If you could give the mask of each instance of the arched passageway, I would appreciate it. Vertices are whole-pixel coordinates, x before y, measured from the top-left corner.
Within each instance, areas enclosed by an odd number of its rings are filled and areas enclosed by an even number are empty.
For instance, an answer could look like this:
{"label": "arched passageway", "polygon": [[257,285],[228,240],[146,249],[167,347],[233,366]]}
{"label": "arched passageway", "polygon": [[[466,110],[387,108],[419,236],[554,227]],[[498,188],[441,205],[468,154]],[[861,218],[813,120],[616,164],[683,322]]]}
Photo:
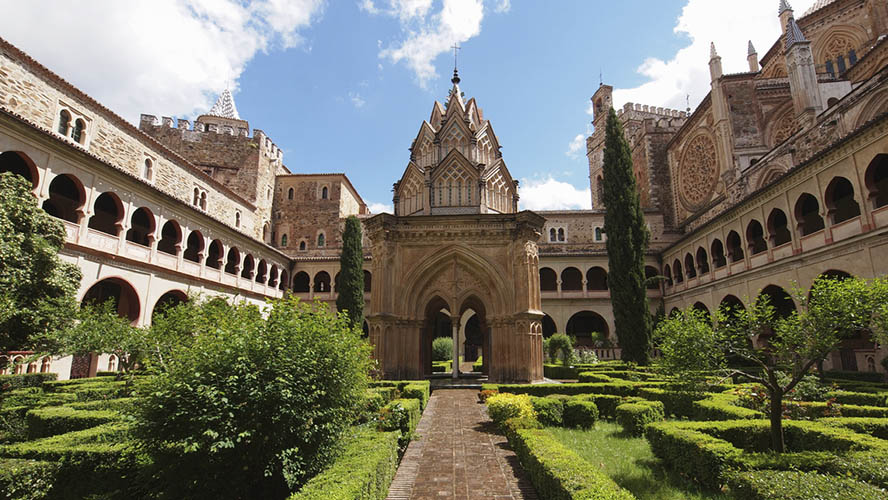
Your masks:
{"label": "arched passageway", "polygon": [[566,325],[565,331],[568,335],[576,337],[576,344],[579,346],[593,346],[598,342],[603,341],[609,337],[609,329],[606,320],[600,315],[592,311],[579,311],[571,316]]}
{"label": "arched passageway", "polygon": [[167,310],[189,301],[186,293],[180,290],[170,290],[162,295],[155,304],[152,311],[152,321],[158,314],[162,314]]}
{"label": "arched passageway", "polygon": [[39,176],[35,163],[25,153],[14,151],[8,151],[0,154],[0,173],[9,172],[20,176],[30,182],[32,189],[37,187]]}
{"label": "arched passageway", "polygon": [[557,332],[557,326],[556,324],[550,315],[546,314],[542,320],[543,337],[548,338]]}
{"label": "arched passageway", "polygon": [[83,207],[85,199],[85,191],[82,185],[77,178],[66,174],[55,176],[50,184],[49,189],[49,198],[45,200],[42,207],[48,213],[53,216],[66,221],[74,223],[79,223],[83,214]]}
{"label": "arched passageway", "polygon": [[127,318],[134,324],[138,321],[140,314],[140,302],[136,291],[129,283],[122,279],[118,278],[106,278],[96,283],[90,287],[84,295],[81,301],[81,305],[88,305],[103,304],[110,300],[113,301],[114,307],[120,316]]}

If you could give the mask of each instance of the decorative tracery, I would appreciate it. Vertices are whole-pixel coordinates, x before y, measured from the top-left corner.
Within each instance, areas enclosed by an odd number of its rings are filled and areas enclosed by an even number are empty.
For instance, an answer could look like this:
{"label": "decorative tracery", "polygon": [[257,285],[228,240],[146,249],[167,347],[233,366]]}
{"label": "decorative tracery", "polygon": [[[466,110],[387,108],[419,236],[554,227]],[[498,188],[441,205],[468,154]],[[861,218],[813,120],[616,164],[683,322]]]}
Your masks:
{"label": "decorative tracery", "polygon": [[679,174],[679,191],[683,202],[691,209],[699,208],[704,203],[709,200],[716,185],[718,174],[718,166],[714,141],[707,135],[701,134],[690,141],[684,149],[680,163]]}

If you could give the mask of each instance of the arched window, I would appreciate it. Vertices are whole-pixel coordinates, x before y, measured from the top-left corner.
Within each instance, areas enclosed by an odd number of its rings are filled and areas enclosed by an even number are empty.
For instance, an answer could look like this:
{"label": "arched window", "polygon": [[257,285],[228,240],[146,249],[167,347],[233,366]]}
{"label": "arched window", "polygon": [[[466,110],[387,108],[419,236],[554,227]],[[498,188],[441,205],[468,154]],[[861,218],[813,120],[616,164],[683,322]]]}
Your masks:
{"label": "arched window", "polygon": [[108,192],[104,192],[96,200],[94,206],[94,214],[90,219],[88,227],[112,235],[117,236],[122,226],[121,222],[123,217],[123,208],[122,204],[115,194]]}
{"label": "arched window", "polygon": [[146,207],[141,207],[132,214],[130,225],[131,226],[126,235],[126,240],[145,246],[150,246],[154,239],[155,218]]}
{"label": "arched window", "polygon": [[67,137],[68,133],[70,127],[71,115],[67,110],[61,110],[59,117],[59,124],[57,130],[59,134]]}
{"label": "arched window", "polygon": [[694,257],[690,253],[686,253],[684,260],[685,270],[688,280],[696,277],[696,267],[694,264]]}
{"label": "arched window", "polygon": [[682,270],[682,266],[679,260],[676,258],[673,262],[673,278],[676,283],[682,283],[684,278]]}
{"label": "arched window", "polygon": [[768,296],[770,305],[774,307],[776,316],[782,318],[786,318],[796,311],[796,306],[790,295],[781,287],[774,285],[769,285],[763,289],[759,295],[759,297]]}
{"label": "arched window", "polygon": [[257,267],[256,278],[256,282],[263,284],[266,282],[267,274],[267,264],[264,259],[260,259]]}
{"label": "arched window", "polygon": [[759,221],[753,219],[748,223],[746,231],[746,236],[749,250],[751,255],[755,255],[767,251],[767,244],[764,239],[764,231]]}
{"label": "arched window", "polygon": [[371,292],[372,276],[371,272],[366,270],[363,270],[364,278],[364,291],[365,293],[369,293]]}
{"label": "arched window", "polygon": [[331,292],[331,279],[329,274],[325,271],[319,271],[314,278],[314,292],[319,293]]}
{"label": "arched window", "polygon": [[200,262],[204,244],[204,240],[202,234],[198,231],[194,230],[189,234],[186,245],[186,249],[183,255],[184,259],[197,263]]}
{"label": "arched window", "polygon": [[236,275],[239,271],[240,261],[240,252],[235,246],[229,249],[226,262],[225,271],[227,273]]}
{"label": "arched window", "polygon": [[565,333],[576,338],[578,345],[593,345],[597,341],[601,341],[609,337],[609,329],[606,321],[602,316],[592,311],[579,311],[570,317],[565,328]]}
{"label": "arched window", "polygon": [[42,358],[40,372],[43,373],[47,373],[50,371],[51,363],[51,359],[49,356]]}
{"label": "arched window", "polygon": [[118,278],[106,278],[96,283],[89,288],[81,301],[81,305],[88,304],[103,304],[111,300],[114,302],[116,310],[119,316],[127,318],[131,323],[135,324],[140,315],[140,301],[137,293],[130,283]]}
{"label": "arched window", "polygon": [[43,209],[52,216],[74,223],[78,223],[82,214],[82,208],[85,198],[84,190],[82,186],[76,178],[67,174],[63,174],[55,177],[50,184],[49,189],[49,197],[43,204]]}
{"label": "arched window", "polygon": [[828,185],[825,196],[827,211],[831,218],[832,224],[837,224],[860,215],[860,209],[859,205],[854,198],[854,189],[849,180],[843,177],[835,177]]}
{"label": "arched window", "polygon": [[540,280],[540,287],[541,291],[557,291],[557,275],[555,271],[550,268],[546,267],[539,268]]}
{"label": "arched window", "polygon": [[665,276],[666,285],[670,287],[673,286],[673,282],[672,273],[670,265],[666,264],[664,267],[663,272],[664,278]]}
{"label": "arched window", "polygon": [[276,265],[272,265],[269,271],[268,286],[272,287],[276,287],[278,283],[278,269]]}
{"label": "arched window", "polygon": [[144,161],[142,174],[145,179],[150,181],[153,177],[153,163],[151,159],[147,158]]}
{"label": "arched window", "polygon": [[294,198],[294,187],[293,189],[292,187],[288,189],[288,194],[287,196],[288,200],[293,200]]}
{"label": "arched window", "polygon": [[0,154],[0,173],[9,172],[20,176],[28,180],[33,188],[37,187],[38,181],[38,175],[36,167],[31,159],[24,153],[12,151],[8,151]]}
{"label": "arched window", "polygon": [[325,185],[322,189],[321,198],[325,200],[328,199],[329,191],[328,193],[328,189]]}
{"label": "arched window", "polygon": [[565,232],[563,228],[559,228],[558,231],[558,241],[560,242],[564,242],[565,240]]}
{"label": "arched window", "polygon": [[288,243],[288,238],[287,234],[283,234],[281,237],[281,247],[287,247]]}
{"label": "arched window", "polygon": [[305,251],[306,249],[306,243],[303,239],[303,241],[300,241],[299,248],[300,251]]}
{"label": "arched window", "polygon": [[193,191],[193,200],[192,204],[196,207],[200,206],[199,205],[200,199],[200,192],[199,188],[195,187]]}
{"label": "arched window", "polygon": [[317,238],[317,245],[320,249],[321,248],[325,246],[325,235],[324,233],[320,233]]}
{"label": "arched window", "polygon": [[819,204],[816,198],[809,193],[803,193],[796,202],[794,211],[797,222],[797,228],[802,237],[824,229],[824,222],[819,212]]}
{"label": "arched window", "polygon": [[208,267],[215,269],[219,269],[222,267],[223,249],[222,243],[218,240],[213,240],[209,247],[205,264]]}
{"label": "arched window", "polygon": [[724,267],[726,265],[727,261],[725,254],[723,243],[718,239],[714,239],[711,246],[711,250],[714,268],[717,269]]}
{"label": "arched window", "polygon": [[767,222],[769,237],[772,247],[776,247],[791,242],[791,233],[788,227],[788,221],[786,215],[782,210],[775,208],[770,212]]}
{"label": "arched window", "polygon": [[874,209],[888,205],[888,154],[877,154],[867,168],[865,175],[865,179],[869,194],[869,198]]}
{"label": "arched window", "polygon": [[590,290],[601,291],[608,290],[607,273],[602,267],[593,267],[588,270],[586,275],[587,281],[587,289]]}
{"label": "arched window", "polygon": [[236,228],[240,228],[241,224],[241,213],[240,211],[236,211],[235,214],[235,226]]}
{"label": "arched window", "polygon": [[692,308],[705,314],[706,316],[711,318],[711,314],[707,306],[703,303],[698,301],[693,304]]}
{"label": "arched window", "polygon": [[562,285],[562,291],[583,291],[583,286],[582,282],[583,278],[582,273],[575,267],[568,267],[562,271],[561,275]]}
{"label": "arched window", "polygon": [[644,271],[645,272],[646,288],[650,290],[659,290],[659,284],[658,280],[654,279],[659,275],[657,269],[651,266],[645,266]]}
{"label": "arched window", "polygon": [[200,197],[200,209],[206,211],[207,209],[207,191],[202,191]]}
{"label": "arched window", "polygon": [[269,242],[268,238],[269,230],[269,226],[268,222],[263,223],[262,236],[263,241],[267,243]]}
{"label": "arched window", "polygon": [[726,295],[719,304],[719,309],[728,317],[734,317],[741,311],[745,310],[745,306],[740,299],[733,295]]}
{"label": "arched window", "polygon": [[308,293],[310,290],[310,277],[305,271],[301,271],[294,275],[293,280],[292,289],[294,293]]}
{"label": "arched window", "polygon": [[557,232],[555,228],[550,228],[549,233],[549,241],[552,242],[556,242],[557,240]]}
{"label": "arched window", "polygon": [[85,133],[86,125],[83,119],[77,119],[74,125],[71,136],[73,140],[79,144],[83,144],[85,137]]}
{"label": "arched window", "polygon": [[707,252],[701,245],[696,252],[696,260],[699,271],[700,274],[704,274],[709,273],[710,270],[709,266]]}
{"label": "arched window", "polygon": [[595,227],[594,230],[594,241],[599,242],[603,240],[603,232],[601,227]]}
{"label": "arched window", "polygon": [[742,261],[744,258],[744,253],[740,236],[737,232],[732,230],[729,233],[726,239],[728,255],[732,263]]}
{"label": "arched window", "polygon": [[247,279],[252,279],[255,263],[253,256],[251,254],[247,254],[244,259],[243,268],[241,272],[241,277]]}
{"label": "arched window", "polygon": [[289,288],[288,276],[289,276],[287,271],[282,268],[280,272],[279,287],[278,285],[279,290],[285,291]]}

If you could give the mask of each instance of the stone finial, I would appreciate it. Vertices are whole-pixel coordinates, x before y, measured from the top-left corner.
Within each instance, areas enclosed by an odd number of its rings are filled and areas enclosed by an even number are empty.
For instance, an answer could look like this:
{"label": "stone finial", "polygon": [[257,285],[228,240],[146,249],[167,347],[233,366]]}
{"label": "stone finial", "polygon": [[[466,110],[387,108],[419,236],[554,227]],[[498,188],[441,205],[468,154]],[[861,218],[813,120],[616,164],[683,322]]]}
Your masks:
{"label": "stone finial", "polygon": [[798,25],[793,17],[790,17],[786,26],[785,49],[789,49],[793,45],[799,43],[808,41],[805,37]]}
{"label": "stone finial", "polygon": [[788,2],[787,0],[780,0],[779,6],[778,9],[778,15],[781,14],[786,11],[790,11],[791,12],[793,10],[791,6]]}
{"label": "stone finial", "polygon": [[716,50],[714,43],[715,42],[711,42],[710,49],[710,58],[713,59],[719,57]]}
{"label": "stone finial", "polygon": [[749,40],[748,43],[748,56],[752,55],[757,54],[756,49],[755,49],[751,40]]}
{"label": "stone finial", "polygon": [[754,73],[759,71],[759,63],[757,53],[750,39],[748,46],[748,52],[747,59],[749,67],[749,71]]}

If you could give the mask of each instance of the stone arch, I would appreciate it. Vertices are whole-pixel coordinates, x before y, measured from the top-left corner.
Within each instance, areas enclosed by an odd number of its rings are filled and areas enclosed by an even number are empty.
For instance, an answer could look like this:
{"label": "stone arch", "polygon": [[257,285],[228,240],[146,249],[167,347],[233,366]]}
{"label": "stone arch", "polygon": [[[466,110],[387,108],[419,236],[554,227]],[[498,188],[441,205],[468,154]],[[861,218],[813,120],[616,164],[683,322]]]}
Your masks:
{"label": "stone arch", "polygon": [[294,293],[308,293],[310,290],[310,276],[305,271],[301,271],[296,273],[293,278],[292,289]]}
{"label": "stone arch", "polygon": [[663,273],[665,277],[666,285],[670,287],[673,286],[673,281],[672,272],[671,268],[669,264],[666,264],[664,267]]}
{"label": "stone arch", "polygon": [[861,110],[857,119],[854,130],[858,130],[877,117],[888,111],[888,90],[883,90],[869,98],[862,104],[857,107]]}
{"label": "stone arch", "polygon": [[676,283],[682,283],[684,279],[681,262],[677,259],[675,259],[672,264],[673,278]]}
{"label": "stone arch", "polygon": [[[488,364],[490,360],[490,337],[488,325],[488,319],[487,309],[483,300],[479,298],[476,294],[472,293],[461,298],[459,309],[459,314],[453,317],[458,319],[462,318],[470,311],[474,313],[468,320],[465,327],[466,347],[474,346],[476,351],[471,354],[477,354],[477,347],[480,347],[480,352],[482,359],[482,373],[488,373]],[[470,335],[473,342],[469,345]],[[477,356],[472,356],[472,360],[477,359]]]}
{"label": "stone arch", "polygon": [[780,166],[776,166],[771,168],[760,176],[760,180],[758,184],[759,189],[763,188],[773,183],[779,179],[784,173],[784,169]]}
{"label": "stone arch", "polygon": [[698,270],[700,275],[708,274],[710,270],[709,264],[708,257],[706,250],[703,246],[699,246],[696,252],[696,261]]}
{"label": "stone arch", "polygon": [[250,254],[247,254],[244,259],[241,273],[241,277],[250,280],[253,278],[255,263],[254,257]]}
{"label": "stone arch", "polygon": [[314,285],[313,289],[315,293],[326,293],[331,291],[331,278],[329,274],[325,271],[320,271],[315,274],[314,279]]}
{"label": "stone arch", "polygon": [[368,270],[363,270],[364,280],[364,293],[370,293],[372,289],[372,273]]}
{"label": "stone arch", "polygon": [[876,209],[888,205],[888,154],[882,153],[876,155],[867,167],[865,174],[865,182],[868,192],[868,198],[873,209]]}
{"label": "stone arch", "polygon": [[32,189],[36,189],[39,181],[39,174],[36,166],[32,159],[24,152],[14,151],[6,151],[0,155],[0,173],[9,172],[18,175],[22,177],[31,183]]}
{"label": "stone arch", "polygon": [[542,325],[543,337],[548,338],[558,331],[557,326],[555,322],[549,314],[545,314],[541,321]]}
{"label": "stone arch", "polygon": [[697,275],[696,267],[694,262],[694,258],[689,252],[685,254],[684,263],[686,275],[688,279],[694,279]]}
{"label": "stone arch", "polygon": [[797,200],[794,209],[794,213],[797,223],[797,228],[801,236],[805,236],[824,229],[824,222],[823,218],[820,214],[820,205],[816,197],[811,194],[806,192],[801,194]]}
{"label": "stone arch", "polygon": [[143,246],[150,247],[155,238],[154,233],[156,225],[155,217],[147,207],[140,207],[132,213],[130,220],[130,228],[126,234],[126,240]]}
{"label": "stone arch", "polygon": [[88,223],[89,228],[109,234],[114,236],[118,235],[123,226],[122,222],[124,215],[124,207],[119,197],[114,193],[109,191],[103,193],[96,198],[93,206],[94,212]]}
{"label": "stone arch", "polygon": [[[593,311],[583,310],[575,313],[570,317],[564,330],[568,335],[575,336],[577,340],[577,345],[592,345],[595,341],[609,338],[609,328],[606,320],[599,314]],[[599,333],[600,337],[591,335],[594,333]]]}
{"label": "stone arch", "polygon": [[764,238],[764,230],[760,222],[755,219],[751,219],[747,225],[746,232],[746,237],[748,248],[750,255],[756,255],[767,251],[767,244]]}
{"label": "stone arch", "polygon": [[279,272],[278,268],[276,264],[272,264],[269,270],[268,276],[268,286],[274,288],[278,285]]}
{"label": "stone arch", "polygon": [[561,287],[562,291],[583,291],[583,275],[576,267],[568,267],[561,271],[561,280],[562,282]]}
{"label": "stone arch", "polygon": [[161,237],[157,246],[158,251],[177,256],[181,248],[182,236],[182,231],[180,226],[176,220],[167,220],[161,228]]}
{"label": "stone arch", "polygon": [[720,239],[717,238],[713,240],[710,248],[712,257],[713,267],[717,269],[724,267],[727,263],[727,259],[725,253],[724,245]]}
{"label": "stone arch", "polygon": [[[856,26],[848,24],[830,26],[828,31],[815,38],[812,47],[812,52],[817,65],[821,66],[825,66],[828,61],[835,61],[840,56],[848,59],[850,51],[855,51],[863,47],[866,41],[870,38],[864,30]],[[839,74],[839,68],[835,68],[834,76]],[[849,60],[846,69],[852,65]]]}
{"label": "stone arch", "polygon": [[646,283],[646,288],[649,290],[660,290],[659,281],[656,279],[659,274],[658,270],[655,267],[646,265],[644,268],[644,271]]}
{"label": "stone arch", "polygon": [[587,270],[586,276],[587,284],[587,289],[591,291],[604,291],[608,290],[608,274],[602,267],[596,266]]}
{"label": "stone arch", "polygon": [[54,177],[50,183],[48,192],[49,198],[44,201],[42,208],[51,215],[60,219],[77,224],[84,217],[83,208],[86,198],[85,190],[82,184],[77,177],[69,174],[61,174]]}
{"label": "stone arch", "polygon": [[763,288],[758,297],[768,296],[770,300],[770,304],[775,308],[775,317],[784,318],[788,317],[797,310],[795,303],[789,294],[782,288],[776,285],[769,285]]}
{"label": "stone arch", "polygon": [[419,352],[419,357],[422,368],[422,373],[427,376],[432,373],[432,343],[436,337],[452,337],[452,323],[455,319],[452,313],[454,309],[448,301],[439,295],[436,294],[430,297],[423,310],[422,317],[422,328],[420,333]]}
{"label": "stone arch", "polygon": [[542,267],[539,269],[540,279],[540,285],[541,291],[557,291],[557,283],[558,277],[555,271],[548,267]]}
{"label": "stone arch", "polygon": [[728,294],[720,301],[719,306],[719,310],[723,312],[726,316],[733,316],[737,314],[740,310],[745,310],[745,306],[741,300],[734,295]]}
{"label": "stone arch", "polygon": [[188,301],[188,296],[183,290],[171,290],[164,293],[155,303],[152,309],[152,319],[158,314],[162,313],[167,309],[178,305]]}
{"label": "stone arch", "polygon": [[224,270],[227,273],[235,275],[239,273],[241,261],[241,255],[239,249],[234,246],[229,249],[227,253],[226,262]]}
{"label": "stone arch", "polygon": [[288,290],[289,286],[289,272],[285,269],[281,269],[280,272],[278,289],[282,291]]}
{"label": "stone arch", "polygon": [[732,263],[742,261],[744,258],[744,252],[742,246],[742,241],[739,235],[736,231],[732,230],[729,233],[726,239],[728,255]]}
{"label": "stone arch", "polygon": [[778,208],[775,208],[771,210],[766,222],[768,233],[768,239],[772,247],[777,247],[789,243],[792,239],[791,232],[788,226],[788,220],[784,211]]}
{"label": "stone arch", "polygon": [[854,187],[850,181],[846,178],[841,176],[836,176],[831,180],[826,189],[824,197],[827,212],[832,224],[837,224],[861,215],[859,203],[855,200],[855,192]]}
{"label": "stone arch", "polygon": [[224,248],[220,240],[216,239],[211,242],[208,248],[205,264],[208,267],[215,269],[222,269],[222,262],[224,254]]}
{"label": "stone arch", "polygon": [[267,263],[264,258],[260,260],[257,266],[257,270],[255,279],[256,283],[265,284],[267,279],[267,273],[268,267]]}
{"label": "stone arch", "polygon": [[197,263],[201,262],[205,242],[202,233],[198,230],[194,230],[190,232],[187,240],[186,249],[183,255],[184,259]]}
{"label": "stone arch", "polygon": [[110,300],[113,301],[115,309],[120,316],[129,319],[132,324],[136,324],[140,317],[140,301],[137,293],[134,287],[127,281],[119,277],[109,277],[98,281],[91,286],[84,294],[81,300],[81,305],[94,304],[102,304]]}
{"label": "stone arch", "polygon": [[711,314],[708,307],[702,302],[700,301],[696,301],[692,306],[693,309],[702,312],[706,314],[706,316],[711,318]]}

